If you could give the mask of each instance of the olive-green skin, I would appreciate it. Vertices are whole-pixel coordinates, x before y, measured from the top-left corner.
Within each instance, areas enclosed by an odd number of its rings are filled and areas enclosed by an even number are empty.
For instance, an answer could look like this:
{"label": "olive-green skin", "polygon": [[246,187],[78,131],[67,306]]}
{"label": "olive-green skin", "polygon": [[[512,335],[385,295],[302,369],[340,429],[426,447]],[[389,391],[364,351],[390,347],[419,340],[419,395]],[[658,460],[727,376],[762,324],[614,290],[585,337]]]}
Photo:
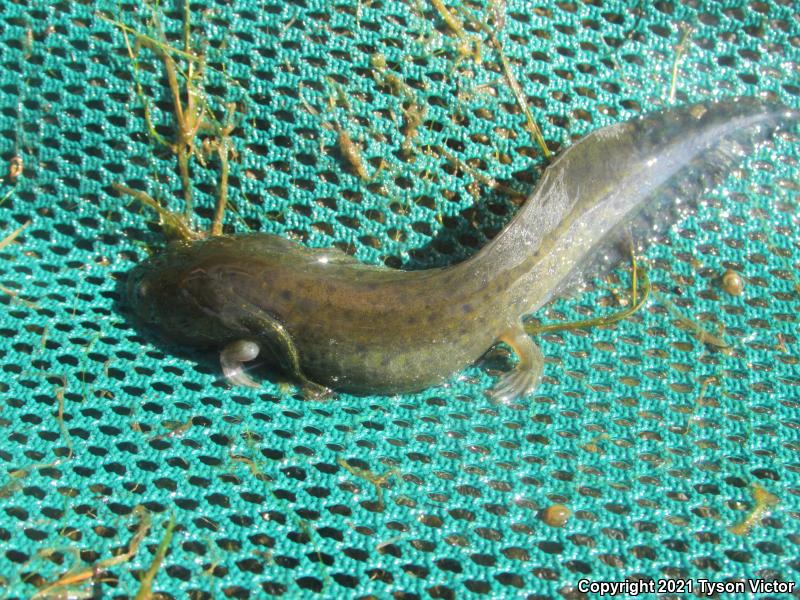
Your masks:
{"label": "olive-green skin", "polygon": [[259,318],[263,313],[285,325],[301,357],[302,373],[310,380],[332,388],[358,392],[392,392],[419,389],[441,381],[475,359],[493,344],[504,315],[484,313],[491,292],[476,294],[465,286],[458,268],[408,272],[364,265],[336,250],[313,250],[272,235],[258,234],[217,237],[204,242],[175,243],[157,258],[147,285],[150,305],[156,307],[150,318],[169,338],[192,345],[221,347],[240,338],[260,341]]}
{"label": "olive-green skin", "polygon": [[[548,167],[535,191],[513,221],[489,244],[466,262],[447,268],[422,271],[404,271],[364,265],[336,250],[313,250],[272,235],[256,234],[217,237],[198,242],[174,243],[131,273],[127,294],[137,314],[170,339],[195,346],[222,348],[235,340],[250,339],[273,351],[275,361],[285,364],[287,343],[295,349],[301,374],[310,381],[332,388],[359,393],[395,393],[417,390],[443,382],[501,340],[508,341],[528,368],[535,365],[534,346],[524,341],[520,318],[585,277],[616,263],[618,255],[610,244],[630,229],[639,243],[664,230],[681,212],[674,210],[674,187],[679,181],[686,195],[698,195],[701,185],[711,185],[735,163],[737,150],[749,151],[755,143],[768,138],[779,126],[797,117],[785,108],[744,98],[722,102],[692,105],[601,129],[572,146]],[[275,323],[284,328],[276,340]]]}

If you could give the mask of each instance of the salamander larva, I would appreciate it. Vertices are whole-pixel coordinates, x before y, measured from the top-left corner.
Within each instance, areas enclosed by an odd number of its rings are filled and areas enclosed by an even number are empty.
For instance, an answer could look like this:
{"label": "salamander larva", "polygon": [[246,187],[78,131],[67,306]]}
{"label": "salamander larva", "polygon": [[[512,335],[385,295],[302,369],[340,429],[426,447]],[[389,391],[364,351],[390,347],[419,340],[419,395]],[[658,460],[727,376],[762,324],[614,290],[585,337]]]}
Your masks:
{"label": "salamander larva", "polygon": [[337,250],[311,249],[273,235],[258,233],[171,243],[162,253],[137,266],[129,276],[128,297],[138,317],[178,343],[220,349],[222,369],[232,384],[255,385],[242,369],[242,363],[265,354],[311,392],[329,388],[357,393],[401,393],[439,384],[501,342],[510,345],[520,361],[501,377],[491,394],[497,401],[510,401],[533,391],[543,370],[543,354],[524,330],[521,318],[585,278],[614,266],[621,257],[616,244],[629,229],[639,242],[649,242],[678,218],[684,205],[716,182],[757,144],[798,119],[788,108],[747,97],[675,108],[597,130],[565,150],[552,162],[522,209],[492,241],[468,260],[450,267],[419,271],[404,271],[362,264]]}

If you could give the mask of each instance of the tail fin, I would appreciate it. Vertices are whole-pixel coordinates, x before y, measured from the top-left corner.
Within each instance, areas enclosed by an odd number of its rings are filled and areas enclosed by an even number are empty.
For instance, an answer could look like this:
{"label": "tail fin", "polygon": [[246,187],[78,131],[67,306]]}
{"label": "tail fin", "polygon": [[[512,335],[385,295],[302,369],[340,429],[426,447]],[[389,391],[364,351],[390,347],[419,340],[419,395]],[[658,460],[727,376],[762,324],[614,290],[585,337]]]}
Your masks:
{"label": "tail fin", "polygon": [[642,204],[629,221],[628,227],[638,242],[640,249],[664,234],[670,226],[695,208],[701,197],[720,184],[745,157],[753,152],[756,146],[770,139],[779,130],[787,127],[798,120],[798,113],[778,104],[762,102],[753,98],[738,98],[715,103],[696,104],[670,110],[637,123],[637,135],[642,137],[642,155],[656,155],[660,153],[673,162],[674,174],[661,183]]}
{"label": "tail fin", "polygon": [[521,311],[535,310],[555,294],[563,293],[580,283],[610,270],[629,254],[628,230],[641,249],[660,237],[696,203],[703,193],[719,183],[745,155],[751,153],[756,145],[772,137],[778,129],[796,122],[799,114],[783,106],[748,98],[740,98],[718,102],[701,103],[667,110],[593,132],[562,153],[546,170],[538,187],[511,223],[485,248],[471,259],[469,267],[478,282],[500,278]]}
{"label": "tail fin", "polygon": [[[608,207],[590,198],[578,199],[576,207],[578,213],[590,218],[594,227],[602,228],[603,213],[619,214],[618,223],[608,225],[608,231],[586,247],[584,261],[577,260],[574,267],[558,287],[558,292],[564,292],[590,278],[603,275],[630,257],[631,239],[637,253],[664,237],[669,228],[694,210],[702,196],[721,183],[742,160],[754,151],[755,147],[798,120],[798,113],[778,104],[765,103],[751,98],[740,98],[714,103],[695,104],[650,115],[628,124],[631,158],[629,168],[618,171],[612,184],[619,190],[608,197]],[[610,208],[613,202],[617,204],[617,211]]]}

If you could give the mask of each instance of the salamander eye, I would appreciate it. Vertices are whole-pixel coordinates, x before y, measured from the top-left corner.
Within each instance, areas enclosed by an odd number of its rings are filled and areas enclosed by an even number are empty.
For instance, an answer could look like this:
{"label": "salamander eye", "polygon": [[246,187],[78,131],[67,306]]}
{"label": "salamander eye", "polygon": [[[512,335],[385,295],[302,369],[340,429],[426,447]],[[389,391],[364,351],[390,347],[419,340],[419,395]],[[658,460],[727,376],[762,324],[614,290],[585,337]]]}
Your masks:
{"label": "salamander eye", "polygon": [[141,280],[136,284],[136,288],[135,292],[136,296],[139,300],[143,300],[146,298],[149,291],[149,283],[145,280]]}

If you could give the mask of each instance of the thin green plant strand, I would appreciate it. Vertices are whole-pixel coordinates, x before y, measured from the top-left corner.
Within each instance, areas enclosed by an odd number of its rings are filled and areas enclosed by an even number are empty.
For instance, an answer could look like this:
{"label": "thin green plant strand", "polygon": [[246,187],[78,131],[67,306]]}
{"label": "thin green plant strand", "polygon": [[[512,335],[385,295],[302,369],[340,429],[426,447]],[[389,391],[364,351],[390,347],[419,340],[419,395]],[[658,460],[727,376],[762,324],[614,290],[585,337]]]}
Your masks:
{"label": "thin green plant strand", "polygon": [[[528,322],[524,324],[525,331],[530,335],[536,335],[558,331],[588,328],[611,325],[628,318],[644,306],[650,294],[651,286],[647,273],[643,268],[636,266],[633,272],[631,291],[632,302],[631,306],[613,314],[565,323],[556,323],[541,325],[535,325]],[[637,302],[637,273],[642,285],[642,292]]]}

